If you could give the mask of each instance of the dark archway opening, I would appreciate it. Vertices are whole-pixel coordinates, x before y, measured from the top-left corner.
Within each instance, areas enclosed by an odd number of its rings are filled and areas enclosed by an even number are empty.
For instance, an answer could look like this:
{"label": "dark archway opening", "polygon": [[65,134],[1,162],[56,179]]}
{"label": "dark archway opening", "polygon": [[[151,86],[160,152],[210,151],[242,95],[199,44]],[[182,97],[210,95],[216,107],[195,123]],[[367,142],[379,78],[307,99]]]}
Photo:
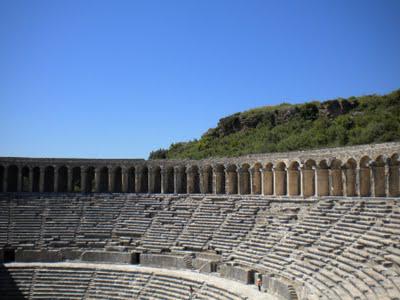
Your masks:
{"label": "dark archway opening", "polygon": [[114,177],[114,192],[120,193],[121,191],[122,193],[122,172],[121,167],[117,167],[115,170]]}
{"label": "dark archway opening", "polygon": [[44,192],[54,192],[54,168],[51,166],[49,166],[45,168],[44,179]]}
{"label": "dark archway opening", "polygon": [[83,192],[81,188],[81,168],[79,167],[74,167],[72,170],[72,192]]}
{"label": "dark archway opening", "polygon": [[7,191],[10,192],[17,192],[18,182],[18,167],[14,165],[8,167],[8,186]]}
{"label": "dark archway opening", "polygon": [[32,171],[33,172],[32,177],[33,175],[32,182],[32,191],[35,192],[39,192],[40,190],[40,168],[38,167],[34,167]]}
{"label": "dark archway opening", "polygon": [[58,192],[67,192],[68,190],[68,171],[67,167],[63,166],[58,169]]}

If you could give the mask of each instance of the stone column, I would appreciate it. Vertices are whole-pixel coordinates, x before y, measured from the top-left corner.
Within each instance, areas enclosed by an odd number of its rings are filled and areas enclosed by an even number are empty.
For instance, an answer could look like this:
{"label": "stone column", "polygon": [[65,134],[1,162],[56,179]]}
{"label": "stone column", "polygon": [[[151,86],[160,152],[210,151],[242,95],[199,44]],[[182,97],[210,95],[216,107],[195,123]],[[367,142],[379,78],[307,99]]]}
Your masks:
{"label": "stone column", "polygon": [[181,177],[181,167],[174,167],[174,193],[177,194],[181,192],[181,188],[182,182]]}
{"label": "stone column", "polygon": [[263,194],[266,195],[274,195],[274,184],[275,180],[273,170],[268,168],[263,168],[262,170],[263,184],[262,182],[263,188]]}
{"label": "stone column", "polygon": [[113,166],[108,166],[108,192],[112,193],[115,192],[115,169],[111,167]]}
{"label": "stone column", "polygon": [[391,165],[389,169],[389,196],[394,197],[400,196],[399,195],[399,165],[397,164],[393,164],[395,165]]}
{"label": "stone column", "polygon": [[139,166],[135,168],[135,192],[138,193],[143,193],[142,184],[143,168],[144,170],[143,166]]}
{"label": "stone column", "polygon": [[155,168],[151,166],[149,166],[148,169],[148,192],[151,193],[155,193],[155,173],[154,175]]}
{"label": "stone column", "polygon": [[73,167],[69,166],[67,166],[67,191],[71,193],[72,191],[73,193]]}
{"label": "stone column", "polygon": [[259,168],[256,168],[254,167],[250,169],[251,179],[251,194],[262,194],[262,176]]}
{"label": "stone column", "polygon": [[128,169],[126,167],[122,167],[121,169],[121,173],[122,187],[121,185],[122,191],[123,193],[127,193],[128,191],[129,184],[128,180],[129,178],[128,173]]}
{"label": "stone column", "polygon": [[3,192],[7,192],[8,190],[8,167],[10,166],[6,165],[4,167],[3,184],[2,182],[3,186]]}
{"label": "stone column", "polygon": [[200,193],[205,194],[212,192],[210,191],[209,190],[209,184],[208,186],[209,180],[209,168],[207,167],[200,167]]}
{"label": "stone column", "polygon": [[28,183],[28,192],[32,193],[33,191],[33,167],[29,166],[28,169],[29,167]]}
{"label": "stone column", "polygon": [[39,181],[39,189],[40,193],[43,193],[44,191],[44,181],[45,177],[44,179],[45,168],[42,166],[39,167],[40,172]]}
{"label": "stone column", "polygon": [[193,168],[189,167],[186,171],[187,181],[187,193],[192,194],[193,194],[195,190],[194,177],[195,177]]}
{"label": "stone column", "polygon": [[21,166],[17,166],[17,192],[21,192],[22,190],[22,168]]}
{"label": "stone column", "polygon": [[229,194],[237,194],[238,192],[238,180],[237,171],[235,170],[227,170],[225,174],[226,180],[226,193]]}
{"label": "stone column", "polygon": [[56,166],[53,166],[54,174],[54,185],[53,190],[56,194],[57,193],[59,189],[58,188],[58,183],[59,179],[58,181],[59,174],[58,169],[60,169]]}
{"label": "stone column", "polygon": [[162,166],[160,167],[161,179],[161,193],[163,194],[167,194],[168,190],[168,184],[169,186],[168,177],[168,170],[166,166]]}
{"label": "stone column", "polygon": [[376,196],[375,189],[375,167],[370,163],[370,194],[373,198],[374,197]]}
{"label": "stone column", "polygon": [[100,185],[101,181],[100,183],[101,173],[101,169],[100,167],[96,167],[95,170],[95,192],[98,193],[100,192]]}
{"label": "stone column", "polygon": [[389,176],[389,166],[386,161],[385,165],[385,169],[384,174],[385,172],[385,178],[384,182],[385,186],[385,196],[389,196],[390,192],[389,194],[389,183],[390,185]]}
{"label": "stone column", "polygon": [[83,193],[87,192],[87,173],[88,171],[85,166],[81,166],[81,192]]}
{"label": "stone column", "polygon": [[355,185],[355,189],[356,195],[361,196],[360,187],[360,168],[356,168],[355,173],[356,171],[355,176],[356,181]]}

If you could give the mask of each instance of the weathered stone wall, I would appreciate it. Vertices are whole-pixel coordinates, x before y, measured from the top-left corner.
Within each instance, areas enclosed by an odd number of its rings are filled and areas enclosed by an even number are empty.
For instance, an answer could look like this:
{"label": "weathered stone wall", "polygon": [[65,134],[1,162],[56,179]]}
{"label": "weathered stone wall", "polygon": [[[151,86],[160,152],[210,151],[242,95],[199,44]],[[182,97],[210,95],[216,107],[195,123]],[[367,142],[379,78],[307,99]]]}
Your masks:
{"label": "weathered stone wall", "polygon": [[400,143],[379,144],[305,151],[252,155],[233,158],[218,158],[199,160],[157,160],[125,159],[75,159],[21,158],[6,157],[0,158],[0,192],[111,192],[136,193],[221,194],[258,194],[280,196],[299,196],[303,197],[320,196],[387,196],[396,197],[400,196],[399,171],[399,163]]}

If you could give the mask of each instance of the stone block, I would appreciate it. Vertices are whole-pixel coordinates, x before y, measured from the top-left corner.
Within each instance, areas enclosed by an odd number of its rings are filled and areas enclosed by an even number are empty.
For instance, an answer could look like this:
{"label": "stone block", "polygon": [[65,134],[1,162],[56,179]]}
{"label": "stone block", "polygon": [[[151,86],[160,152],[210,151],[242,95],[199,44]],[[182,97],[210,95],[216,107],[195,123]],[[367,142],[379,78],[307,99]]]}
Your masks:
{"label": "stone block", "polygon": [[252,284],[254,279],[254,271],[249,269],[245,269],[240,267],[228,265],[223,265],[219,267],[219,272],[221,276],[221,277],[238,281],[247,284]]}
{"label": "stone block", "polygon": [[146,266],[155,267],[166,268],[181,269],[185,269],[186,265],[182,256],[161,255],[157,254],[141,254],[140,257],[140,261],[141,265]]}
{"label": "stone block", "polygon": [[111,252],[99,251],[86,251],[82,253],[81,260],[83,261],[92,262],[113,263],[130,264],[133,262],[132,259],[132,253]]}
{"label": "stone block", "polygon": [[18,262],[58,262],[63,260],[62,252],[58,250],[21,250],[17,249],[15,253],[15,261]]}

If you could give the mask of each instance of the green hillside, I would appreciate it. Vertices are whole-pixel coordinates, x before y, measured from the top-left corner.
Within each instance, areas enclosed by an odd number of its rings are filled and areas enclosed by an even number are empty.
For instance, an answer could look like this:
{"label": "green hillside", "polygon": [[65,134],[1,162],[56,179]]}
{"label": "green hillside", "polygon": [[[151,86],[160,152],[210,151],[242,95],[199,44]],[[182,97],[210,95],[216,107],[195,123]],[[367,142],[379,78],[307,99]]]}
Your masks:
{"label": "green hillside", "polygon": [[198,140],[174,143],[167,149],[160,149],[150,153],[150,159],[163,158],[183,158],[200,159],[210,157],[233,156],[255,153],[277,152],[373,143],[400,141],[400,89],[386,95],[372,95],[331,100],[323,102],[317,101],[294,105],[285,103],[277,106],[266,106],[239,113],[234,114],[219,120],[217,127],[210,129]]}

